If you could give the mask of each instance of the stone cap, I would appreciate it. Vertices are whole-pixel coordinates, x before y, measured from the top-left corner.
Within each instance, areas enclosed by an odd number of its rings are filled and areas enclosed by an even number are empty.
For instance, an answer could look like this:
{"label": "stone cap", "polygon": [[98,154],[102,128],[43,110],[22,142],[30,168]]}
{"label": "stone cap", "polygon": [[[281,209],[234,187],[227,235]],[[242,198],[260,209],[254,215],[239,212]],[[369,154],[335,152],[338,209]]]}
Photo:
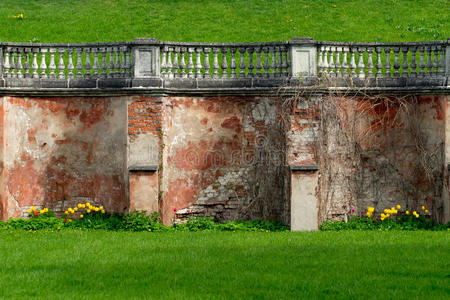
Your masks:
{"label": "stone cap", "polygon": [[128,167],[129,172],[130,171],[148,171],[153,172],[158,171],[158,165],[132,165]]}
{"label": "stone cap", "polygon": [[320,167],[316,164],[310,164],[306,165],[290,165],[289,167],[291,171],[317,171],[319,168]]}

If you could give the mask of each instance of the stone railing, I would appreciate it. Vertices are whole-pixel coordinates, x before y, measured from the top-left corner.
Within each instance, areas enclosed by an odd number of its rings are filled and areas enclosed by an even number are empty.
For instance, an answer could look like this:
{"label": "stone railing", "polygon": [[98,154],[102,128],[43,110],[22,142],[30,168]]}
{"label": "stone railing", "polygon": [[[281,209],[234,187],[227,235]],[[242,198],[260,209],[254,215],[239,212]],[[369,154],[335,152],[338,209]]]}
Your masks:
{"label": "stone railing", "polygon": [[153,39],[137,39],[131,42],[78,44],[0,43],[0,61],[1,87],[8,88],[186,88],[231,88],[276,87],[284,85],[313,85],[330,79],[333,85],[346,87],[350,84],[365,85],[372,87],[413,87],[417,86],[444,87],[449,86],[450,66],[450,40],[444,41],[405,43],[356,43],[315,41],[310,38],[295,38],[290,41],[259,43],[195,43],[163,42]]}

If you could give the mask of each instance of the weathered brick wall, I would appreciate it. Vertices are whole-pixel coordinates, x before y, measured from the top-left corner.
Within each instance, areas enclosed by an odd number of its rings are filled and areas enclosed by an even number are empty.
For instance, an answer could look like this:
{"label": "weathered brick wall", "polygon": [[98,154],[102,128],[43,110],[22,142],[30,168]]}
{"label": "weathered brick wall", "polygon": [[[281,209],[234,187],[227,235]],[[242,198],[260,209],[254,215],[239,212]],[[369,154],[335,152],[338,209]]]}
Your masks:
{"label": "weathered brick wall", "polygon": [[[276,97],[164,96],[88,97],[4,97],[0,99],[0,123],[1,191],[0,212],[3,219],[20,216],[30,206],[44,206],[60,211],[80,201],[89,201],[103,205],[109,210],[124,211],[131,209],[158,210],[166,224],[192,216],[208,216],[221,220],[262,218],[290,223],[290,185],[295,184],[296,190],[315,196],[321,220],[344,219],[350,215],[353,207],[361,215],[369,204],[379,210],[398,204],[407,207],[424,204],[438,216],[448,215],[448,174],[444,167],[448,162],[448,96],[421,96],[417,98],[422,134],[427,138],[423,145],[431,152],[441,156],[441,179],[434,183],[427,182],[418,172],[417,149],[404,112],[387,115],[396,122],[381,122],[382,109],[365,110],[357,129],[361,132],[370,131],[371,139],[358,141],[358,157],[349,155],[348,145],[354,145],[345,122],[325,121],[316,98],[299,101],[289,117],[290,127],[283,126],[280,99]],[[345,97],[339,100],[351,111],[357,111],[365,102]],[[289,171],[288,166],[313,168],[305,171]],[[321,136],[320,124],[326,126],[326,136]]]}
{"label": "weathered brick wall", "polygon": [[119,97],[3,97],[2,102],[3,116],[2,121],[3,147],[2,165],[3,165],[1,198],[3,219],[22,216],[29,206],[48,207],[58,212],[81,201],[89,201],[93,203],[100,203],[108,210],[122,211],[128,209],[128,202],[126,198],[126,164],[125,155],[126,135],[124,129],[126,125],[126,99]]}

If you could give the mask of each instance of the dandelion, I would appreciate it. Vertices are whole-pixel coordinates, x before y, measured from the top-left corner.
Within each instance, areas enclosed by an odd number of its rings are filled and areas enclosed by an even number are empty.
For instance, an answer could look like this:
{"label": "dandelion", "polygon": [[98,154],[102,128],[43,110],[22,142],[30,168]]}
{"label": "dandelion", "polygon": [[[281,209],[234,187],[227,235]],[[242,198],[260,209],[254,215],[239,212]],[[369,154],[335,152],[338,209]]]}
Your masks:
{"label": "dandelion", "polygon": [[397,209],[401,209],[401,206],[399,205],[396,206]]}
{"label": "dandelion", "polygon": [[81,213],[80,218],[83,218],[85,216],[82,214]]}
{"label": "dandelion", "polygon": [[409,215],[409,211],[408,210],[404,213],[407,215]]}
{"label": "dandelion", "polygon": [[91,209],[87,209],[87,213],[90,213],[91,211]]}
{"label": "dandelion", "polygon": [[422,206],[421,209],[424,210],[425,210],[425,206]]}
{"label": "dandelion", "polygon": [[430,211],[426,209],[425,212],[426,213],[428,213]]}

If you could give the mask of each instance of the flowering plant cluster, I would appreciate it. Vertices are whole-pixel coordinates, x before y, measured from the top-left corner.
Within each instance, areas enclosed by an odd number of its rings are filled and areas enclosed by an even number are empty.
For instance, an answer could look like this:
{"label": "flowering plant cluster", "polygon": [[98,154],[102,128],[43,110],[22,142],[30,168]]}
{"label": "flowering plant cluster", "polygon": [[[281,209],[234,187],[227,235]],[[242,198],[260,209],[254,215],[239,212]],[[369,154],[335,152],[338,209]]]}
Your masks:
{"label": "flowering plant cluster", "polygon": [[35,206],[32,206],[31,208],[27,210],[27,212],[29,215],[29,217],[38,217],[39,215],[43,215],[49,212],[49,210],[48,208],[44,208],[39,210],[37,210]]}
{"label": "flowering plant cluster", "polygon": [[84,218],[84,213],[89,214],[92,212],[99,212],[99,211],[103,214],[105,214],[105,210],[103,206],[99,206],[99,207],[90,204],[90,202],[85,202],[87,203],[80,203],[76,206],[72,208],[68,208],[64,213],[66,217],[65,221],[66,223],[68,218],[73,218],[77,217],[81,219]]}
{"label": "flowering plant cluster", "polygon": [[[382,221],[390,217],[397,215],[402,212],[400,211],[401,207],[400,205],[396,205],[396,206],[389,209],[385,209],[384,208],[383,213],[380,214],[380,220]],[[374,214],[375,208],[369,206],[367,209],[366,215],[368,218],[372,218],[373,214]],[[421,208],[424,214],[424,215],[428,215],[429,211],[425,206],[422,206]],[[415,210],[411,213],[414,217],[419,218],[420,214],[416,211]],[[407,210],[403,213],[406,215],[410,215],[410,212],[411,211]]]}
{"label": "flowering plant cluster", "polygon": [[13,18],[20,20],[23,20],[25,18],[23,13],[19,13],[19,14],[13,16]]}

